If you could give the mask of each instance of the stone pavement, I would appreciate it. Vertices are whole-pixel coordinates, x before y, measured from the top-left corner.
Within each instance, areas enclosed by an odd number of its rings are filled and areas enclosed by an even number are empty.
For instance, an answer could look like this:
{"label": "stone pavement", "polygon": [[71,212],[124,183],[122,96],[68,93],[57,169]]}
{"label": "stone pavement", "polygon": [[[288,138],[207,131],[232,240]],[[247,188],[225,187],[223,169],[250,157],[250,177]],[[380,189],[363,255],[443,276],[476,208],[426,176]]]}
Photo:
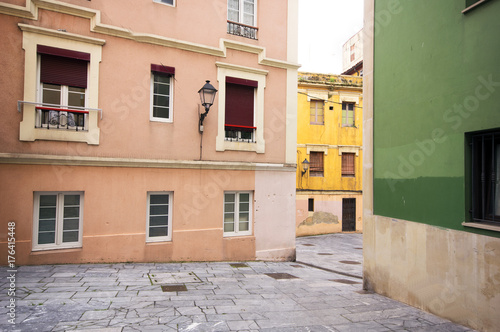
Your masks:
{"label": "stone pavement", "polygon": [[138,331],[374,331],[472,331],[466,328],[379,295],[362,291],[361,278],[362,263],[362,234],[333,234],[297,239],[297,262],[232,262],[198,263],[52,265],[18,267],[16,275],[15,326],[8,323],[9,287],[7,267],[0,267],[0,331],[96,331],[115,332]]}

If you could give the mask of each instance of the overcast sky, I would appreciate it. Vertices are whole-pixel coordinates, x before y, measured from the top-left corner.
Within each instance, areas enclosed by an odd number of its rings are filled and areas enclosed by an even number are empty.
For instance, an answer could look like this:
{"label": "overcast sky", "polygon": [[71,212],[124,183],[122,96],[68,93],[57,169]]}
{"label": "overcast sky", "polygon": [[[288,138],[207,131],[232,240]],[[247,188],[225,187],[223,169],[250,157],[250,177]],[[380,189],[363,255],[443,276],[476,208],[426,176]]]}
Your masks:
{"label": "overcast sky", "polygon": [[298,71],[331,74],[341,74],[342,70],[342,45],[351,37],[363,28],[363,0],[299,0],[299,15],[298,58],[299,62],[302,66]]}

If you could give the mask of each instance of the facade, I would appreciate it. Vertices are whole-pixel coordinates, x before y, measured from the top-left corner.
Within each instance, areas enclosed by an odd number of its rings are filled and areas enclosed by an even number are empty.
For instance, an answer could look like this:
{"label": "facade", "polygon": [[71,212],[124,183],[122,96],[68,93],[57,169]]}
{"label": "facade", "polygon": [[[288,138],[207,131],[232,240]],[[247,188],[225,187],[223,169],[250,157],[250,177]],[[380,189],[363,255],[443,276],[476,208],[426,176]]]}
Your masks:
{"label": "facade", "polygon": [[[225,0],[209,1],[143,0],[133,4],[115,0],[97,1],[13,0],[0,2],[2,106],[0,145],[0,228],[15,225],[16,264],[242,260],[289,260],[295,257],[295,189],[297,61],[297,0]],[[207,79],[218,90],[207,115],[198,94]],[[9,240],[1,231],[0,246],[6,250]],[[7,254],[0,261],[6,265]]]}
{"label": "facade", "polygon": [[342,75],[363,76],[363,30],[361,30],[353,36],[343,45],[342,50]]}
{"label": "facade", "polygon": [[[362,77],[305,73],[299,73],[298,92],[297,172],[296,235],[301,236],[348,231],[362,231],[362,133],[363,129],[362,118],[363,99],[362,94]],[[305,159],[309,163],[303,163]]]}
{"label": "facade", "polygon": [[500,182],[500,68],[498,64],[500,45],[497,33],[500,29],[500,3],[496,1],[430,1],[424,6],[412,1],[380,1],[366,0],[365,4],[364,147],[364,287],[481,331],[497,331],[500,324]]}

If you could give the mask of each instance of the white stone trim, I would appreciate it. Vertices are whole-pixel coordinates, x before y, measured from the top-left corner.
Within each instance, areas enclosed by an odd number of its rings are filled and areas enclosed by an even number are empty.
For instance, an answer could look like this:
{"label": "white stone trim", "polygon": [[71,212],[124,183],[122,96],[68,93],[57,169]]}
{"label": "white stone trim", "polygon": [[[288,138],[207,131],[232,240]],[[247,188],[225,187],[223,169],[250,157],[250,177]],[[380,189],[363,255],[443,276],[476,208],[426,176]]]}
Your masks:
{"label": "white stone trim", "polygon": [[338,146],[338,153],[340,157],[343,153],[355,153],[358,158],[359,154],[360,147],[356,146]]}
{"label": "white stone trim", "polygon": [[[260,153],[265,153],[264,126],[264,90],[266,86],[266,78],[268,71],[247,67],[218,62],[216,62],[217,70],[217,78],[219,83],[218,100],[218,132],[216,138],[216,151],[224,151],[229,150],[246,151]],[[250,80],[257,81],[258,83],[254,108],[254,126],[257,128],[255,132],[255,143],[225,141],[225,110],[226,88],[226,76]]]}
{"label": "white stone trim", "polygon": [[185,169],[202,169],[225,170],[269,171],[273,171],[296,172],[295,164],[283,164],[263,163],[241,162],[209,161],[173,160],[141,159],[123,158],[94,157],[78,156],[54,155],[34,154],[0,153],[0,164],[46,165],[71,166],[117,167],[146,168]]}
{"label": "white stone trim", "polygon": [[[43,45],[87,53],[91,54],[88,73],[88,86],[86,90],[86,107],[96,109],[98,108],[99,77],[99,65],[102,55],[102,45],[106,42],[101,39],[87,37],[74,34],[69,34],[51,29],[41,28],[19,24],[23,35],[23,49],[25,50],[24,83],[24,92],[23,101],[34,103],[38,101],[37,99],[39,83],[38,72],[38,60],[37,45]],[[100,130],[98,127],[98,112],[89,112],[88,116],[89,122],[87,131],[50,130],[39,128],[35,128],[35,105],[26,103],[23,109],[23,119],[20,124],[20,141],[48,140],[80,142],[85,142],[92,145],[99,145]]]}

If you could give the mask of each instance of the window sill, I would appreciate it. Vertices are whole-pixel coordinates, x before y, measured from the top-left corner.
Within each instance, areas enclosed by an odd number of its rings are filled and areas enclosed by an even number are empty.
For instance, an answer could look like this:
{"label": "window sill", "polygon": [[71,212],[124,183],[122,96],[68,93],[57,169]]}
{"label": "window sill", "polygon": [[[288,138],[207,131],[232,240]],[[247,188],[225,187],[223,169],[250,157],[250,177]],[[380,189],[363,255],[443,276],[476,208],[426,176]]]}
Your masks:
{"label": "window sill", "polygon": [[462,9],[462,14],[466,14],[468,13],[477,7],[483,4],[489,0],[481,0],[468,7],[463,10]]}
{"label": "window sill", "polygon": [[77,251],[81,251],[83,249],[81,243],[78,244],[74,246],[49,247],[42,248],[44,247],[39,247],[33,248],[31,254],[33,255],[40,254],[61,253],[68,253]]}
{"label": "window sill", "polygon": [[245,232],[231,233],[227,232],[229,233],[224,233],[223,236],[225,238],[243,237],[247,237],[252,236],[252,233],[250,232]]}
{"label": "window sill", "polygon": [[467,227],[483,229],[487,230],[500,232],[500,223],[490,222],[464,222],[463,221],[462,226]]}
{"label": "window sill", "polygon": [[164,237],[165,238],[158,239],[154,239],[150,238],[146,240],[146,245],[164,244],[171,244],[173,239]]}

